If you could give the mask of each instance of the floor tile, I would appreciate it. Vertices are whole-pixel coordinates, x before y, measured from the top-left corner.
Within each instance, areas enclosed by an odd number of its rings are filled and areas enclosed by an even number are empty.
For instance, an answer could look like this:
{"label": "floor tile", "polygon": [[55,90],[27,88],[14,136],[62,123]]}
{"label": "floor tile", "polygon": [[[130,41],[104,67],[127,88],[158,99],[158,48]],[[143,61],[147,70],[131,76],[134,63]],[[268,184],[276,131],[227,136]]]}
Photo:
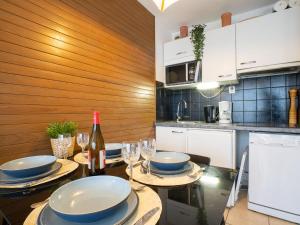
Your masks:
{"label": "floor tile", "polygon": [[[247,191],[243,190],[241,190],[239,194],[239,198],[234,207],[230,209],[226,209],[224,213],[224,217],[226,224],[227,225],[297,225],[274,217],[272,217],[268,216],[254,211],[248,210],[247,206],[248,200]],[[227,219],[226,217],[227,214]]]}
{"label": "floor tile", "polygon": [[231,209],[230,209],[226,222],[232,225],[268,225],[268,216],[249,210],[248,210],[245,208],[239,207],[241,208],[235,207]]}
{"label": "floor tile", "polygon": [[273,217],[270,216],[269,219],[270,225],[296,225],[296,224],[283,220]]}
{"label": "floor tile", "polygon": [[226,208],[223,215],[224,217],[225,222],[228,216],[229,210],[230,209]]}

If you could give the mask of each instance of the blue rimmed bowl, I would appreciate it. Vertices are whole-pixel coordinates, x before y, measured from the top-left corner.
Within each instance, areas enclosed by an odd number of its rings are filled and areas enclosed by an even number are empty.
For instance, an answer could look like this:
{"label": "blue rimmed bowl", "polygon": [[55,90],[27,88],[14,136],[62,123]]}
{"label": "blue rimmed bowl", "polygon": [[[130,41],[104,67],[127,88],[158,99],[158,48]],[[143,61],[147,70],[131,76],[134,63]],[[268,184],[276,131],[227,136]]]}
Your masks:
{"label": "blue rimmed bowl", "polygon": [[121,154],[122,144],[120,143],[107,143],[106,145],[105,143],[106,156],[110,157],[113,156],[119,155]]}
{"label": "blue rimmed bowl", "polygon": [[34,176],[49,171],[54,163],[55,163],[57,158],[55,156],[47,155],[41,155],[37,156],[34,156],[22,158],[10,161],[5,163],[0,166],[0,170],[4,173],[10,176],[17,177],[25,177]]}
{"label": "blue rimmed bowl", "polygon": [[157,152],[154,157],[155,158],[151,159],[151,165],[152,165],[160,170],[179,170],[185,166],[188,162],[190,160],[190,156],[186,154],[178,152]]}
{"label": "blue rimmed bowl", "polygon": [[131,187],[128,181],[124,180],[123,178],[112,176],[96,176],[92,177],[87,177],[69,183],[59,188],[50,196],[49,205],[55,212],[59,216],[67,220],[79,222],[90,221],[94,221],[112,214],[125,202],[131,192]]}

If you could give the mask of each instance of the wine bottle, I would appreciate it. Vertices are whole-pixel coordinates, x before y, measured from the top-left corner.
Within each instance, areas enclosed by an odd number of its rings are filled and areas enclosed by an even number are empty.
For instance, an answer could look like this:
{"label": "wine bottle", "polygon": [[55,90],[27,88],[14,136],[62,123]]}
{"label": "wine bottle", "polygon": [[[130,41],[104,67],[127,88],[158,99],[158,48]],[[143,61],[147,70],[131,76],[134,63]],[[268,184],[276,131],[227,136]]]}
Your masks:
{"label": "wine bottle", "polygon": [[93,125],[89,143],[88,158],[88,163],[89,175],[93,176],[94,175],[104,174],[105,166],[105,145],[103,137],[101,131],[100,125],[99,112],[94,112],[93,117]]}

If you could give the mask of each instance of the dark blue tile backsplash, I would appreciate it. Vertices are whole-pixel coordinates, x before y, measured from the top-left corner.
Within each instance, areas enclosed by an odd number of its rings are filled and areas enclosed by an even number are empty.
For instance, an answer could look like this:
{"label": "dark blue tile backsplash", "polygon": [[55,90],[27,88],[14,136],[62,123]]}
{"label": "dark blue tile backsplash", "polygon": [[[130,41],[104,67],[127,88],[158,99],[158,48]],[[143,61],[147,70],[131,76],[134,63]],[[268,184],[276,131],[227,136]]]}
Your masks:
{"label": "dark blue tile backsplash", "polygon": [[[204,120],[204,114],[203,109],[205,105],[213,105],[217,106],[219,101],[233,101],[233,122],[238,123],[288,123],[289,97],[288,92],[290,88],[296,88],[300,89],[300,74],[293,74],[291,75],[279,75],[267,77],[251,78],[240,80],[239,84],[235,85],[236,89],[235,94],[229,94],[227,86],[222,93],[214,98],[210,99],[204,98],[197,89],[179,90],[169,90],[164,88],[160,85],[157,85],[157,120],[175,120],[176,118],[177,105],[180,100],[185,100],[188,105],[187,109],[184,109],[184,120]],[[212,90],[210,94],[214,94]]]}

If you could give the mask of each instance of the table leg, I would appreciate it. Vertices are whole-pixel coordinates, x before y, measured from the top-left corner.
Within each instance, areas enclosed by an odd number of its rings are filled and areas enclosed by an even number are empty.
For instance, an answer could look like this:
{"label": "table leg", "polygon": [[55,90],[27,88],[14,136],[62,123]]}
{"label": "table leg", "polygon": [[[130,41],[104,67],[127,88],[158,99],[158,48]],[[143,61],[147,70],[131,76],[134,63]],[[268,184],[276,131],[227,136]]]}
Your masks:
{"label": "table leg", "polygon": [[159,221],[159,225],[167,225],[167,203],[168,195],[168,191],[167,189],[159,188],[158,189],[158,194],[161,200],[162,204],[162,211],[161,216]]}

